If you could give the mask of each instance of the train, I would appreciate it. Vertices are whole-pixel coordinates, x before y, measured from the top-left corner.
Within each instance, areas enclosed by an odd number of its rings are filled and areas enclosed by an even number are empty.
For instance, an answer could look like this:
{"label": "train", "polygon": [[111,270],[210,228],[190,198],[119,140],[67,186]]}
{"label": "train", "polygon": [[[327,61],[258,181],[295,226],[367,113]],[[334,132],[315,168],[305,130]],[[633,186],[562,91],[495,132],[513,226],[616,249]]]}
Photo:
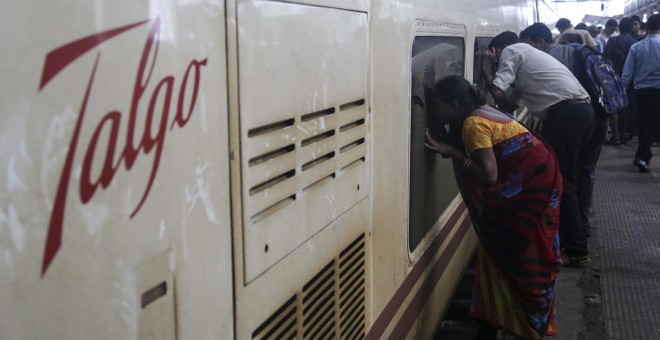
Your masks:
{"label": "train", "polygon": [[554,15],[544,1],[518,0],[258,0],[44,1],[4,1],[2,17],[0,151],[0,339],[281,339],[431,338],[475,250],[477,239],[454,179],[451,161],[424,150],[427,104],[424,91],[443,75],[459,74],[479,85],[479,56],[498,32],[520,29]]}

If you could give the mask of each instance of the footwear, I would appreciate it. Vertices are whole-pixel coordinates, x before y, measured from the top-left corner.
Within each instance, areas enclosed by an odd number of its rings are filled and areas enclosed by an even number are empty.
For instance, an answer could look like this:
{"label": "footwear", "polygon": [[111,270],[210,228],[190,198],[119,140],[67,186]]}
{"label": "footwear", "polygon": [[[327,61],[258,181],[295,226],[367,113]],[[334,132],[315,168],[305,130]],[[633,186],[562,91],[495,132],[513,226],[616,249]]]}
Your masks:
{"label": "footwear", "polygon": [[619,139],[615,139],[611,138],[603,143],[606,145],[617,145],[621,144],[620,140]]}
{"label": "footwear", "polygon": [[633,164],[634,166],[638,167],[641,173],[646,173],[650,172],[649,164],[648,161],[646,161],[639,159],[634,159]]}
{"label": "footwear", "polygon": [[587,264],[591,262],[591,259],[589,255],[572,257],[573,256],[569,256],[562,252],[562,258],[563,266],[566,267],[581,268],[585,266]]}

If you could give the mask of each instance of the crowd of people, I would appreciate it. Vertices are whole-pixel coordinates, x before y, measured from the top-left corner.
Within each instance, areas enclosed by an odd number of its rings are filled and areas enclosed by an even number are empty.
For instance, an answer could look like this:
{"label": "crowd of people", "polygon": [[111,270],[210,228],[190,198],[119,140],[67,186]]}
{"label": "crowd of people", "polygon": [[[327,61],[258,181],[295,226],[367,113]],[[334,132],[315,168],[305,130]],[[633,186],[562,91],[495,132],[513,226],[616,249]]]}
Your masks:
{"label": "crowd of people", "polygon": [[[619,145],[639,135],[639,144],[631,162],[642,173],[650,172],[651,146],[660,134],[660,15],[655,14],[644,23],[636,16],[608,20],[603,28],[579,24],[574,27],[568,19],[562,18],[555,25],[560,33],[556,38],[545,24],[535,23],[518,34],[508,31],[494,37],[482,59],[481,70],[496,106],[489,106],[479,91],[462,77],[450,76],[439,80],[432,89],[434,103],[430,112],[436,122],[450,125],[449,133],[456,137],[437,142],[427,133],[427,148],[453,158],[456,179],[480,241],[477,257],[475,289],[470,314],[486,323],[485,332],[497,331],[517,338],[536,339],[557,334],[554,287],[560,267],[581,267],[590,262],[587,240],[591,228],[589,217],[595,180],[595,168],[603,145]],[[584,55],[604,56],[603,60],[617,73],[614,78],[625,91],[623,105],[615,112],[605,103],[603,89],[590,85],[591,70],[584,64]],[[511,113],[521,105],[526,106],[533,116],[533,124],[519,122]]]}

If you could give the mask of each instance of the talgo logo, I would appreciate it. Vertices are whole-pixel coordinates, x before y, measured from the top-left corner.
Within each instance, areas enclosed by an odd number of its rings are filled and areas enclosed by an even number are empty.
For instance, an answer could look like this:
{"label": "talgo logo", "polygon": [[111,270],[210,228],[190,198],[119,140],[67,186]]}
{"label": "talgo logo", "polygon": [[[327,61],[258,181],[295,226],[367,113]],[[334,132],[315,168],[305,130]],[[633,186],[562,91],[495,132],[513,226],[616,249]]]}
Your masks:
{"label": "talgo logo", "polygon": [[[196,102],[199,90],[202,67],[207,64],[207,59],[194,59],[190,61],[181,81],[177,93],[175,87],[175,77],[171,75],[166,76],[161,79],[152,79],[153,71],[157,61],[161,20],[157,17],[151,25],[143,50],[135,77],[128,115],[119,110],[108,111],[97,123],[88,145],[81,149],[85,149],[80,180],[80,197],[83,205],[90,201],[99,187],[106,189],[122,164],[127,172],[131,170],[137,159],[144,155],[154,154],[150,175],[141,198],[130,217],[134,217],[140,210],[149,194],[157,173],[167,132],[177,127],[184,127],[191,118]],[[44,275],[61,246],[66,204],[74,157],[78,149],[79,138],[85,117],[88,101],[94,94],[93,88],[96,71],[101,59],[101,51],[97,55],[84,93],[61,173],[50,218],[42,265],[41,275]],[[41,76],[39,91],[43,90],[47,84],[70,64],[96,47],[123,33],[148,23],[148,20],[120,27],[79,39],[61,46],[48,53]],[[94,178],[91,173],[92,162],[97,153],[97,144],[103,130],[107,130],[108,146],[98,154],[104,158],[100,174]],[[136,132],[136,121],[139,115],[138,108],[142,102],[147,103],[144,130]],[[121,124],[128,124],[126,138],[123,142],[119,140],[119,132]],[[156,85],[150,96],[144,92],[150,83]],[[188,106],[184,104],[186,93],[191,93]],[[161,108],[160,112],[156,112],[157,106]]]}

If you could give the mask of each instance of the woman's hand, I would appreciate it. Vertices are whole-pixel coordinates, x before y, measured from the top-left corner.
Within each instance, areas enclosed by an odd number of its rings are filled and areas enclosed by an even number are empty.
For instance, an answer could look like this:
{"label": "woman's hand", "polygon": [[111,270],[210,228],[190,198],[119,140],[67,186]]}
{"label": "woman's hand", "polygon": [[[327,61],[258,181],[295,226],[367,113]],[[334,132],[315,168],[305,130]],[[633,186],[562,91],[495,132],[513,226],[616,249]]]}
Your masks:
{"label": "woman's hand", "polygon": [[435,141],[427,129],[426,134],[426,141],[425,146],[430,149],[446,157],[451,157],[460,164],[463,164],[464,170],[473,178],[482,184],[487,188],[496,183],[498,176],[497,162],[492,148],[483,148],[475,150],[471,158],[460,150],[452,146]]}
{"label": "woman's hand", "polygon": [[444,157],[448,157],[456,155],[455,148],[449,145],[442,143],[438,142],[431,137],[430,133],[427,128],[426,135],[426,139],[425,146],[430,149],[444,156]]}

